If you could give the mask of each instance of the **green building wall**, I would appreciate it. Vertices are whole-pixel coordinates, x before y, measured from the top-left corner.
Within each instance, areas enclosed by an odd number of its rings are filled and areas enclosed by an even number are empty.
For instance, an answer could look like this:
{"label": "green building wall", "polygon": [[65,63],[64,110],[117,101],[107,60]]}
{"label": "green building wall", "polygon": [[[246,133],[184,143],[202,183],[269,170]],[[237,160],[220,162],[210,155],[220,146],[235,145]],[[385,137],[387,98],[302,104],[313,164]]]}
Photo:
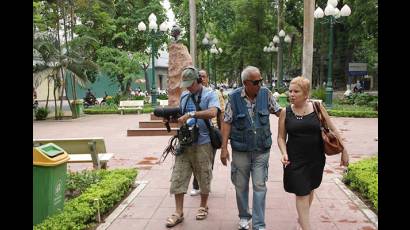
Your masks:
{"label": "green building wall", "polygon": [[[117,82],[113,82],[106,74],[102,74],[98,75],[95,82],[94,83],[90,83],[83,87],[78,84],[76,84],[76,94],[77,99],[80,99],[84,97],[86,92],[89,87],[93,93],[97,98],[101,98],[105,96],[105,92],[107,92],[107,94],[112,96],[118,93],[120,88]],[[73,78],[69,77],[66,79],[68,79],[69,83],[67,87],[68,91],[66,92],[67,96],[71,99],[73,98],[72,91],[72,79]],[[141,84],[138,84],[132,81],[131,86],[134,90],[138,87],[139,87],[143,90],[145,90],[145,83]],[[69,73],[66,75],[70,76]],[[143,72],[142,75],[143,77]]]}

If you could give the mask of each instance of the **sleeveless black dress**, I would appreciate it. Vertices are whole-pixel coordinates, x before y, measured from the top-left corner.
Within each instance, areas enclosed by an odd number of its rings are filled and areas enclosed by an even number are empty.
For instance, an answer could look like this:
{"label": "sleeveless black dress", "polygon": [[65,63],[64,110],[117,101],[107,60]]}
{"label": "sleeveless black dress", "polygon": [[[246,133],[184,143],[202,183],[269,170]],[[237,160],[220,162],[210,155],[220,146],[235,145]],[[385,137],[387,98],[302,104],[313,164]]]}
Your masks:
{"label": "sleeveless black dress", "polygon": [[326,157],[324,153],[320,127],[320,122],[315,112],[306,115],[301,119],[297,119],[289,104],[286,108],[285,126],[287,133],[287,141],[286,145],[289,163],[284,170],[283,182],[285,191],[296,194],[298,196],[304,196],[309,194],[312,190],[317,188],[321,184]]}

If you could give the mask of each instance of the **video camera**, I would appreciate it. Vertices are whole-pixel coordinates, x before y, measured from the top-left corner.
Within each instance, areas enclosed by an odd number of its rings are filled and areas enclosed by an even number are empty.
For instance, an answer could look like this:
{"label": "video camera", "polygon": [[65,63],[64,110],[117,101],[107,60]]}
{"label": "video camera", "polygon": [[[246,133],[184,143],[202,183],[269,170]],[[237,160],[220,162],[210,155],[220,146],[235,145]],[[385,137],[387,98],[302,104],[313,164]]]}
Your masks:
{"label": "video camera", "polygon": [[166,118],[167,122],[165,124],[166,127],[168,132],[170,132],[171,131],[169,123],[170,120],[175,120],[181,117],[180,111],[179,107],[169,107],[165,108],[159,107],[155,109],[154,110],[154,115],[158,117],[161,117]]}

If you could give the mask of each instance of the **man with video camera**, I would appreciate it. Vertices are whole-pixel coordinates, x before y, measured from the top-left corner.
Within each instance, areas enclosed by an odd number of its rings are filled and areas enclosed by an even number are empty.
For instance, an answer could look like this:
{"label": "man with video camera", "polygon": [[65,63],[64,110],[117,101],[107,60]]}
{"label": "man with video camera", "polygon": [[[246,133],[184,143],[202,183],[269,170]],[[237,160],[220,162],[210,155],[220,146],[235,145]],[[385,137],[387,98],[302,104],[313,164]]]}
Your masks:
{"label": "man with video camera", "polygon": [[[212,89],[209,84],[209,78],[207,73],[205,70],[201,69],[200,71],[199,69],[199,76],[202,80],[202,86],[212,90],[217,94],[221,109],[219,110],[218,111],[217,117],[213,118],[212,121],[213,126],[216,127],[221,128],[221,124],[220,123],[222,119],[223,121],[223,115],[225,103],[224,100],[222,93],[218,90],[216,89]],[[200,191],[198,182],[196,178],[194,177],[192,185],[192,189],[190,193],[191,196],[195,196],[200,194]],[[217,149],[214,148],[213,156],[215,157]],[[212,167],[213,168],[215,158],[214,160],[213,158]]]}
{"label": "man with video camera", "polygon": [[[210,142],[209,130],[204,120],[209,120],[215,117],[220,106],[216,93],[209,89],[202,86],[202,80],[199,76],[198,70],[195,67],[189,66],[183,69],[182,74],[182,80],[180,87],[189,90],[182,93],[180,99],[180,108],[182,116],[178,118],[178,122],[181,126],[178,137],[179,141],[179,145],[175,159],[171,180],[170,193],[175,195],[176,209],[175,213],[168,218],[166,224],[167,227],[172,227],[183,221],[183,207],[184,195],[187,191],[192,173],[197,178],[201,193],[201,198],[200,207],[197,212],[196,217],[197,220],[202,220],[206,218],[208,213],[207,201],[210,190],[212,176],[213,148]],[[194,126],[189,128],[189,132],[183,131],[187,125]]]}

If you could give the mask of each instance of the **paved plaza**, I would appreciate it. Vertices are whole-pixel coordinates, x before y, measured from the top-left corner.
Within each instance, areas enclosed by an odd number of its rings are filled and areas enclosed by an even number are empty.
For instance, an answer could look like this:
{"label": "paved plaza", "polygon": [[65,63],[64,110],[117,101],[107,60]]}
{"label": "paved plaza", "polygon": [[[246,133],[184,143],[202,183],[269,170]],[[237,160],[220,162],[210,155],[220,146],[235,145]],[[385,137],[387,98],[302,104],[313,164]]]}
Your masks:
{"label": "paved plaza", "polygon": [[[134,229],[166,229],[165,220],[175,209],[174,197],[169,195],[170,179],[173,163],[173,156],[169,155],[165,162],[160,164],[155,163],[168,143],[170,136],[127,137],[126,133],[128,128],[138,128],[138,121],[149,121],[149,114],[116,115],[86,115],[78,119],[57,121],[53,120],[39,121],[33,121],[33,138],[71,138],[104,137],[107,151],[115,154],[108,164],[108,168],[121,168],[136,167],[140,169],[137,179],[141,183],[135,196],[127,200],[122,210],[121,204],[99,229],[121,230]],[[313,229],[329,230],[334,229],[357,229],[366,230],[377,229],[377,216],[372,215],[366,207],[356,201],[351,192],[340,182],[341,174],[343,170],[339,165],[340,155],[327,158],[322,184],[316,191],[310,214]],[[234,187],[230,180],[230,166],[226,167],[219,161],[219,150],[216,157],[211,188],[212,192],[209,198],[209,214],[207,219],[200,221],[195,220],[195,216],[201,197],[185,195],[184,210],[185,220],[172,229],[237,229],[238,215],[236,204]],[[286,193],[283,188],[283,174],[280,159],[280,155],[276,141],[277,133],[277,117],[272,115],[271,120],[272,137],[273,141],[269,163],[269,178],[267,183],[266,218],[267,229],[288,230],[296,230],[297,222],[297,214],[293,194]],[[334,123],[341,131],[352,163],[362,158],[378,154],[378,118],[333,118]],[[91,164],[69,164],[69,169],[74,171],[93,168]],[[250,195],[252,190],[250,185]]]}

